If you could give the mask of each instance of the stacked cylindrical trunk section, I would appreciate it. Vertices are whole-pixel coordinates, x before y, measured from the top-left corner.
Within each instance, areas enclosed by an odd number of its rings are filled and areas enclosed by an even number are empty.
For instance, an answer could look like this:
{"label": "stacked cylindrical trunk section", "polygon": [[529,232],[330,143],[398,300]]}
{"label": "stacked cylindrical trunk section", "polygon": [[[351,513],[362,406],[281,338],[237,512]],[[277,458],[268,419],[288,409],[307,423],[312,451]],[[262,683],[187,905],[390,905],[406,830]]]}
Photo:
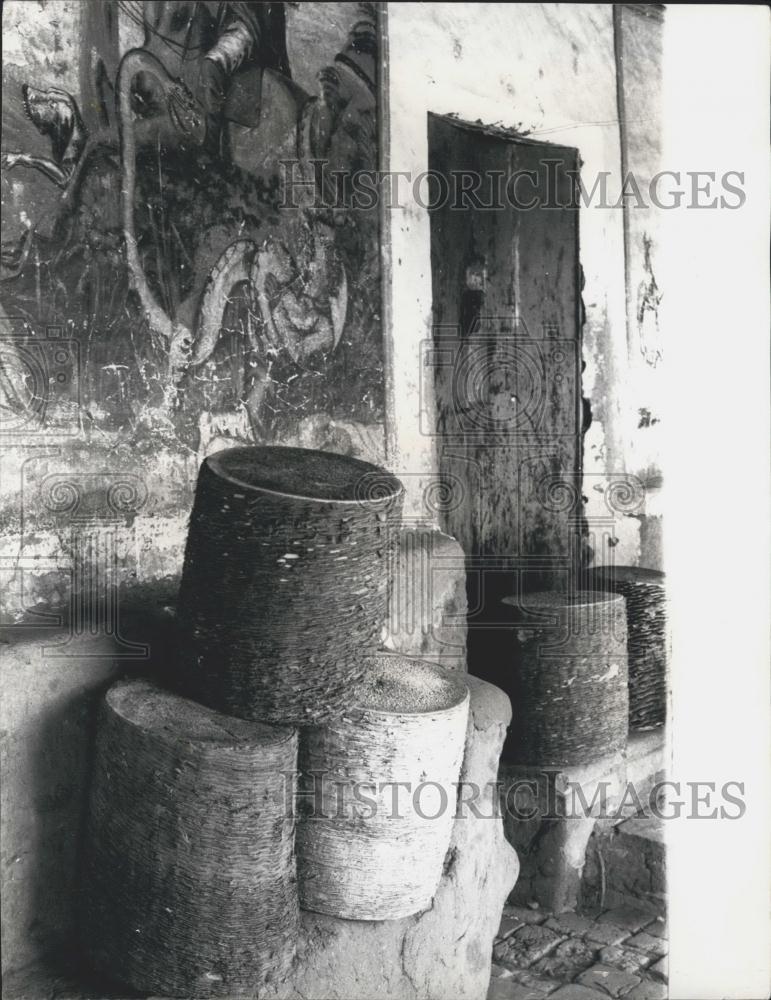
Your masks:
{"label": "stacked cylindrical trunk section", "polygon": [[98,730],[82,884],[82,942],[97,967],[106,975],[145,993],[182,997],[231,995],[279,982],[287,974],[293,958],[299,915],[295,879],[293,803],[286,795],[286,776],[296,769],[297,732],[226,717],[144,681],[127,681],[114,685],[105,697]]}
{"label": "stacked cylindrical trunk section", "polygon": [[469,694],[465,681],[431,664],[392,654],[379,654],[367,662],[366,675],[353,704],[341,719],[303,731],[300,755],[302,795],[298,811],[297,855],[302,908],[357,920],[395,919],[429,907],[440,879],[451,834],[468,716]]}
{"label": "stacked cylindrical trunk section", "polygon": [[376,651],[386,614],[389,551],[396,539],[401,514],[402,488],[397,478],[364,462],[311,450],[264,448],[229,449],[203,461],[191,519],[180,593],[179,614],[184,651],[180,661],[179,688],[213,708],[247,718],[286,724],[311,724],[340,713],[353,686],[361,678],[365,653]]}
{"label": "stacked cylindrical trunk section", "polygon": [[667,696],[667,649],[668,645],[665,584],[665,573],[647,568],[623,566],[602,566],[591,570],[591,584],[595,589],[620,594],[625,599],[628,628],[629,688],[629,725],[632,730],[648,730],[663,725],[666,718]]}
{"label": "stacked cylindrical trunk section", "polygon": [[[391,546],[397,541],[403,489],[396,477],[363,461],[294,448],[238,448],[219,453],[202,464],[192,513],[178,607],[179,655],[163,674],[172,691],[143,680],[120,682],[106,694],[99,721],[82,880],[81,932],[84,949],[101,972],[144,993],[191,997],[252,994],[275,990],[290,971],[297,941],[299,905],[333,915],[362,920],[391,919],[427,908],[438,886],[450,838],[468,715],[469,690],[463,680],[430,664],[377,652],[386,618]],[[302,769],[321,775],[321,815],[304,812],[295,850],[295,808],[298,738],[302,745]],[[339,811],[340,788],[348,798]]]}
{"label": "stacked cylindrical trunk section", "polygon": [[516,711],[507,753],[512,760],[524,764],[563,766],[579,764],[621,751],[626,745],[628,728],[627,635],[624,601],[620,595],[584,591],[571,593],[541,592],[505,599],[504,603],[516,609],[510,695]]}

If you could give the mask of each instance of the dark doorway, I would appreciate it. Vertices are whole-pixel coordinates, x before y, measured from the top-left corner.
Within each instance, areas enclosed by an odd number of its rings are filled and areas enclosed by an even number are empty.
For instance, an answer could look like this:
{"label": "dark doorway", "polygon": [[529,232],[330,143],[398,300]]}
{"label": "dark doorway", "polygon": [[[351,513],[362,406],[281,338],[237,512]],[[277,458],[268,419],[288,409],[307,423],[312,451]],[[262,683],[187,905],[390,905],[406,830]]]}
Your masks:
{"label": "dark doorway", "polygon": [[581,532],[581,304],[579,284],[577,186],[578,152],[572,148],[532,141],[514,134],[429,114],[429,169],[447,181],[433,183],[431,218],[431,255],[433,298],[433,339],[428,361],[433,370],[437,413],[436,436],[440,473],[448,500],[441,512],[444,530],[458,538],[466,553],[469,606],[469,671],[506,686],[505,634],[514,622],[501,606],[501,597],[541,589],[560,589],[572,584],[579,556]]}

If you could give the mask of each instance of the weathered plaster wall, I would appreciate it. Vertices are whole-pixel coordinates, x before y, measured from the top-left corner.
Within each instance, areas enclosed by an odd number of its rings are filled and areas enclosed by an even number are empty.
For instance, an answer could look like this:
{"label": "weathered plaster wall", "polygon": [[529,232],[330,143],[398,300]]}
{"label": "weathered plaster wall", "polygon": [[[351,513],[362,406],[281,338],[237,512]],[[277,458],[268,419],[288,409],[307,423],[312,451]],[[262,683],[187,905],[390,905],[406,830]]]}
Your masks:
{"label": "weathered plaster wall", "polygon": [[[657,165],[657,53],[661,24],[622,8],[623,95],[617,92],[612,5],[602,4],[430,4],[389,4],[387,24],[390,122],[386,125],[391,169],[416,176],[427,168],[427,115],[429,111],[527,131],[531,137],[576,146],[582,159],[584,184],[590,189],[600,171],[609,171],[608,198],[613,204],[620,190],[622,159],[618,117],[619,95],[628,107],[626,160],[648,177]],[[177,572],[198,460],[216,442],[222,428],[202,414],[198,446],[179,447],[179,442],[136,448],[117,404],[113,414],[95,414],[103,426],[98,434],[63,425],[28,442],[36,447],[19,453],[3,448],[1,536],[14,556],[0,567],[3,603],[13,611],[62,594],[58,578],[76,576],[82,569],[67,536],[101,526],[118,537],[118,555],[111,565],[123,581],[163,579]],[[656,459],[660,430],[658,388],[661,366],[649,330],[656,330],[654,314],[644,311],[645,354],[635,319],[638,287],[646,280],[645,262],[639,251],[630,266],[629,314],[624,279],[623,210],[594,205],[580,209],[580,255],[585,277],[584,394],[591,399],[593,421],[585,440],[586,511],[598,563],[613,554],[617,561],[656,565],[660,557],[659,474]],[[390,211],[392,273],[387,292],[391,320],[386,361],[390,383],[390,466],[405,479],[409,496],[407,516],[430,521],[436,516],[423,491],[436,481],[435,441],[424,432],[433,422],[430,373],[421,370],[421,346],[431,335],[431,287],[428,213],[414,200],[409,182],[399,184],[401,206]],[[15,82],[27,75],[78,92],[76,54],[80,8],[70,0],[4,4],[4,70]],[[290,54],[302,83],[309,88],[329,57],[352,4],[334,4],[321,29],[315,4],[288,9]],[[381,425],[352,424],[318,415],[303,422],[293,442],[351,452],[378,461],[384,458]],[[73,467],[67,454],[74,436],[85,476],[76,514],[60,495],[37,530],[28,478]],[[4,210],[17,228],[30,175],[13,172],[3,177]],[[91,472],[107,477],[126,472],[138,491],[136,497],[124,496],[117,508]],[[635,494],[619,505],[607,485],[626,473],[638,476],[647,489],[643,504]],[[655,269],[655,218],[632,213],[631,245],[641,248],[643,233],[652,234]],[[315,38],[312,60],[291,48],[298,33]],[[122,19],[121,47],[138,42],[136,27]],[[237,436],[246,432],[234,415],[226,431]],[[27,121],[24,142],[41,139]],[[103,377],[121,379],[120,366]]]}
{"label": "weathered plaster wall", "polygon": [[80,19],[80,0],[36,0],[30,3],[8,3],[3,13],[3,68],[38,81],[43,80],[77,94],[79,90],[78,61],[78,30]]}
{"label": "weathered plaster wall", "polygon": [[[608,202],[614,206],[620,194],[622,174],[612,4],[389,4],[390,169],[416,176],[428,168],[427,113],[433,112],[529,132],[529,137],[577,147],[583,164],[582,180],[589,191],[600,172],[608,172]],[[594,204],[580,210],[580,257],[585,278],[584,395],[591,399],[593,421],[585,440],[584,489],[587,516],[598,563],[613,555],[618,563],[640,561],[640,519],[628,515],[640,512],[639,496],[629,494],[627,475],[640,468],[634,450],[644,391],[629,394],[632,369],[627,341],[623,211]],[[390,212],[393,272],[389,290],[392,315],[393,441],[392,468],[406,474],[412,509],[426,514],[421,490],[436,468],[435,442],[420,430],[420,411],[431,417],[431,381],[421,370],[421,344],[431,337],[431,280],[428,212],[413,198],[409,183],[400,184],[401,205]],[[642,43],[634,50],[644,77],[647,51]]]}
{"label": "weathered plaster wall", "polygon": [[658,316],[664,288],[659,284],[660,237],[663,211],[650,201],[650,183],[665,166],[662,162],[662,66],[663,14],[653,5],[616,5],[616,39],[619,70],[619,102],[625,173],[634,177],[644,199],[630,198],[625,209],[626,243],[628,369],[625,382],[626,468],[645,485],[645,503],[639,514],[639,563],[645,566],[663,569],[662,512],[663,471],[661,465],[665,348]]}
{"label": "weathered plaster wall", "polygon": [[[16,148],[24,148],[33,155],[50,156],[50,142],[39,134],[22,112],[18,96],[21,83],[34,80],[69,91],[79,98],[78,37],[80,21],[80,0],[36,0],[30,3],[3,3],[2,21],[3,128],[0,142],[3,152]],[[3,224],[3,240],[10,242],[18,237],[25,228],[36,221],[28,205],[28,185],[23,174],[2,172]],[[42,213],[55,215],[58,190],[49,184],[40,186]]]}
{"label": "weathered plaster wall", "polygon": [[[21,273],[3,285],[0,318],[3,418],[0,428],[0,611],[12,622],[38,604],[67,605],[69,589],[90,580],[130,587],[138,581],[168,582],[179,572],[197,468],[205,455],[223,446],[255,440],[242,400],[257,364],[243,336],[224,334],[207,365],[187,374],[172,408],[162,404],[172,384],[167,355],[127,287],[119,193],[125,189],[116,133],[104,135],[108,162],[85,158],[84,181],[67,196],[39,171],[4,164],[2,179],[3,252],[25,233],[34,232],[33,248]],[[377,214],[364,212],[335,220],[347,278],[348,310],[337,346],[298,363],[284,352],[273,363],[260,354],[270,373],[260,442],[317,447],[384,462],[382,342]],[[50,143],[23,112],[22,84],[63,89],[81,100],[84,11],[105,9],[80,0],[11,0],[3,5],[3,150],[51,156]],[[289,209],[282,217],[268,194],[280,185],[276,146],[266,140],[270,164],[248,189],[217,163],[204,176],[220,175],[222,188],[193,208],[199,177],[185,191],[185,170],[162,177],[159,159],[159,214],[193,240],[192,232],[226,243],[244,235],[244,216],[255,224],[261,241],[271,234],[302,264],[311,239]],[[297,108],[320,92],[320,74],[350,42],[349,32],[366,17],[356,2],[292,5],[287,8],[287,45],[294,82],[306,91],[291,107],[263,96],[263,127],[287,138],[289,150],[297,149]],[[367,157],[376,165],[376,98],[363,82],[348,106],[347,136],[329,151],[330,158]],[[143,43],[142,3],[116,4],[120,52]],[[148,269],[166,270],[172,284],[185,277],[184,255],[164,254],[170,242],[162,233]],[[358,67],[374,81],[376,58],[371,53]],[[316,288],[299,305],[322,302],[325,290]],[[29,392],[47,400],[45,407],[30,406]],[[144,201],[141,193],[134,199],[140,224]],[[188,258],[196,252],[180,237]],[[149,204],[150,228],[158,230]],[[181,12],[199,9],[183,2]]]}

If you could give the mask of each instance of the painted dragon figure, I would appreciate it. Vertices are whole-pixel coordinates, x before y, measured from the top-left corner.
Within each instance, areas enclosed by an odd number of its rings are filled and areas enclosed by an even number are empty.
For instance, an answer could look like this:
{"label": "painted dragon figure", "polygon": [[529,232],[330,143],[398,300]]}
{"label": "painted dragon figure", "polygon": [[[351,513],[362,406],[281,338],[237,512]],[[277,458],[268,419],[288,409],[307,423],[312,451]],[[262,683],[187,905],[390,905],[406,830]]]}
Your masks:
{"label": "painted dragon figure", "polygon": [[48,138],[51,144],[51,157],[34,156],[23,152],[9,152],[2,157],[2,166],[6,171],[19,166],[37,170],[59,187],[66,187],[83,153],[88,136],[77,103],[69,93],[58,88],[38,89],[25,83],[22,87],[22,103],[26,115],[40,133]]}
{"label": "painted dragon figure", "polygon": [[[303,213],[290,245],[278,235],[268,236],[260,245],[249,239],[236,239],[227,247],[201,283],[200,278],[173,318],[164,310],[151,288],[142,266],[135,227],[135,208],[137,145],[131,99],[133,83],[138,74],[153,75],[167,96],[168,128],[179,138],[195,147],[203,141],[204,118],[186,87],[170,79],[162,63],[143,49],[129,51],[121,61],[117,82],[118,109],[121,128],[121,155],[123,174],[123,222],[130,279],[152,332],[167,346],[169,366],[169,402],[173,403],[184,373],[207,362],[216,347],[226,308],[236,287],[246,285],[261,323],[259,332],[251,333],[251,348],[256,355],[285,350],[295,362],[303,362],[316,353],[331,353],[340,340],[347,310],[347,278],[335,244],[334,224],[321,221],[311,212]],[[258,362],[258,377],[245,402],[253,428],[259,428],[259,411],[267,384]]]}
{"label": "painted dragon figure", "polygon": [[[253,321],[248,327],[251,372],[255,375],[243,401],[253,430],[260,428],[260,412],[269,378],[269,359],[283,353],[299,365],[330,355],[339,344],[348,315],[350,280],[344,260],[357,267],[357,252],[342,254],[338,245],[339,213],[312,209],[291,211],[257,238],[248,238],[234,226],[230,238],[218,232],[194,257],[192,282],[176,308],[163,303],[146,273],[136,223],[139,188],[137,172],[140,158],[149,150],[182,152],[196,158],[206,147],[207,114],[192,89],[191,64],[166,66],[172,58],[146,35],[145,46],[127,52],[120,61],[115,86],[119,134],[120,214],[129,280],[155,342],[167,360],[166,401],[170,410],[179,403],[184,380],[211,359],[219,341],[228,304],[245,291]],[[373,5],[363,3],[345,49],[320,74],[320,96],[311,96],[281,74],[265,68],[260,86],[261,103],[253,126],[230,122],[232,137],[224,136],[237,167],[246,174],[259,173],[266,161],[265,122],[270,126],[270,94],[278,95],[278,117],[295,152],[301,174],[312,184],[317,180],[310,161],[325,158],[337,169],[372,165],[375,136],[375,18]],[[29,86],[22,91],[26,111],[38,130],[52,138],[52,158],[45,161],[18,153],[6,158],[5,167],[25,166],[38,170],[63,189],[62,205],[72,207],[84,172],[89,170],[90,151],[105,142],[114,149],[115,135],[87,135],[75,99],[61,90],[38,91]],[[24,266],[29,239],[9,254],[9,274]],[[161,9],[172,24],[177,5],[168,3]],[[142,105],[142,95],[150,95],[149,104]]]}

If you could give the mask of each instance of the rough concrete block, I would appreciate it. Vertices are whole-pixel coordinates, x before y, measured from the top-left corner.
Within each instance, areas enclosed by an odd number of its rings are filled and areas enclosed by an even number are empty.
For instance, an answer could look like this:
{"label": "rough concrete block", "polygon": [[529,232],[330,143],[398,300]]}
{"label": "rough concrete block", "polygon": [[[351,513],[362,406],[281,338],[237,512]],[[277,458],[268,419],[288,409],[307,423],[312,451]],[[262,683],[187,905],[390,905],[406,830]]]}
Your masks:
{"label": "rough concrete block", "polygon": [[519,927],[523,926],[523,921],[517,917],[506,913],[505,909],[498,932],[497,938],[502,940],[508,937],[516,931]]}
{"label": "rough concrete block", "polygon": [[513,974],[513,978],[524,987],[531,989],[535,994],[540,995],[544,993],[551,995],[560,985],[559,981],[536,974],[528,970],[516,970]]}
{"label": "rough concrete block", "polygon": [[648,972],[655,978],[660,980],[666,982],[668,978],[668,961],[667,957],[663,957],[649,968]]}
{"label": "rough concrete block", "polygon": [[597,923],[610,923],[617,927],[627,930],[633,934],[652,921],[651,914],[631,906],[621,906],[609,910],[601,914]]}
{"label": "rough concrete block", "polygon": [[594,947],[578,939],[570,939],[559,944],[555,950],[534,964],[532,968],[534,972],[541,973],[560,981],[572,980],[589,967],[596,961],[597,953]]}
{"label": "rough concrete block", "polygon": [[632,973],[637,973],[651,963],[651,957],[643,952],[628,947],[624,945],[614,945],[603,948],[599,953],[599,962]]}
{"label": "rough concrete block", "polygon": [[[628,820],[618,825],[596,830],[588,844],[582,889],[583,907],[602,898],[605,908],[630,908],[647,913],[649,922],[664,912],[666,896],[665,869],[665,845],[661,836],[660,825],[648,821]],[[602,894],[603,870],[605,892]]]}
{"label": "rough concrete block", "polygon": [[618,944],[629,936],[629,931],[616,927],[612,924],[595,922],[593,926],[587,931],[585,937],[587,941],[593,941],[599,944],[609,946]]}
{"label": "rough concrete block", "polygon": [[544,926],[531,924],[523,926],[504,942],[500,955],[496,956],[500,963],[521,969],[527,968],[554,949],[565,938]]}
{"label": "rough concrete block", "polygon": [[566,984],[561,987],[554,993],[550,995],[554,1000],[607,1000],[608,994],[590,988],[579,984]]}
{"label": "rough concrete block", "polygon": [[540,987],[521,983],[513,978],[491,981],[486,1000],[541,1000],[554,992],[556,985]]}
{"label": "rough concrete block", "polygon": [[524,924],[540,924],[544,922],[550,914],[537,908],[513,905],[507,905],[504,910],[505,914],[519,920]]}
{"label": "rough concrete block", "polygon": [[606,995],[613,997],[620,997],[627,993],[641,982],[641,977],[625,971],[601,964],[597,964],[584,972],[579,976],[577,981],[582,985],[595,989]]}
{"label": "rough concrete block", "polygon": [[[521,875],[511,899],[522,904],[534,899],[556,913],[592,907],[602,908],[639,899],[640,908],[655,913],[660,907],[664,892],[663,844],[648,821],[628,820],[614,827],[597,813],[621,807],[626,786],[631,782],[637,790],[652,785],[656,776],[662,776],[666,752],[663,732],[630,733],[626,751],[550,773],[548,782],[539,768],[503,762],[500,773],[506,835],[520,855]],[[535,783],[538,808],[553,815],[526,820],[517,818],[513,790],[522,779]],[[563,820],[552,818],[556,808],[556,815],[570,817]]]}
{"label": "rough concrete block", "polygon": [[664,918],[659,916],[652,923],[645,927],[645,933],[658,938],[667,938],[668,934],[667,922]]}
{"label": "rough concrete block", "polygon": [[665,1000],[668,996],[668,989],[666,984],[648,979],[644,979],[639,985],[635,987],[628,993],[624,994],[624,1000]]}
{"label": "rough concrete block", "polygon": [[568,934],[574,936],[582,936],[588,932],[594,924],[594,920],[589,917],[570,912],[565,912],[549,919],[545,925],[562,934]]}
{"label": "rough concrete block", "polygon": [[668,944],[666,940],[649,934],[647,929],[636,934],[625,942],[628,946],[633,947],[657,959],[668,953]]}

